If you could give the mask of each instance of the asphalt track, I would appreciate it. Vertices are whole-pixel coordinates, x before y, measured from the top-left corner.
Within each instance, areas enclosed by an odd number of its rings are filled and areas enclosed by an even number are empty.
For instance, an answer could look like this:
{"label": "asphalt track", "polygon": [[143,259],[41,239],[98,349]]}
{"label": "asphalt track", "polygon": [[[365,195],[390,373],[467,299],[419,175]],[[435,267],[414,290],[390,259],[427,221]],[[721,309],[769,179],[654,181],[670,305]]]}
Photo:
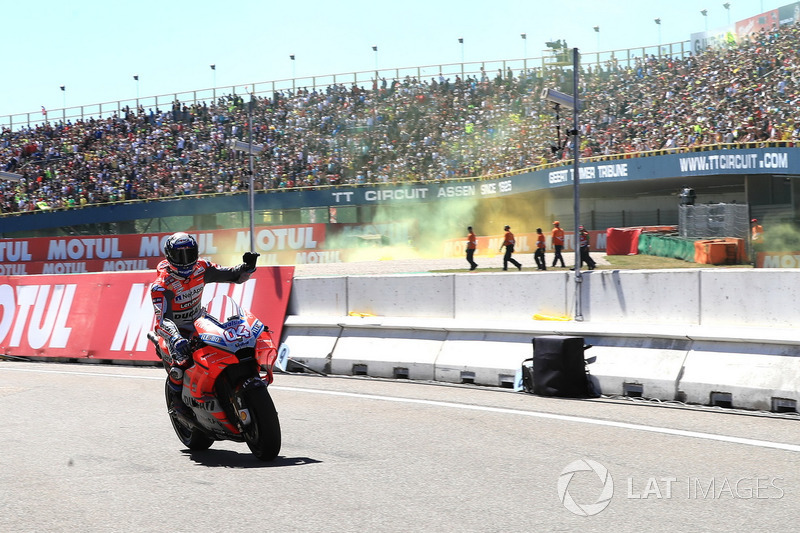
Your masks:
{"label": "asphalt track", "polygon": [[0,361],[0,532],[91,532],[356,531],[360,532],[569,531],[593,532],[734,531],[795,532],[800,491],[800,419],[789,417],[609,400],[570,400],[538,397],[509,390],[348,377],[277,375],[271,390],[281,418],[284,445],[277,461],[263,464],[252,457],[244,444],[221,441],[202,453],[185,450],[175,436],[165,413],[163,394],[164,371],[158,368]]}

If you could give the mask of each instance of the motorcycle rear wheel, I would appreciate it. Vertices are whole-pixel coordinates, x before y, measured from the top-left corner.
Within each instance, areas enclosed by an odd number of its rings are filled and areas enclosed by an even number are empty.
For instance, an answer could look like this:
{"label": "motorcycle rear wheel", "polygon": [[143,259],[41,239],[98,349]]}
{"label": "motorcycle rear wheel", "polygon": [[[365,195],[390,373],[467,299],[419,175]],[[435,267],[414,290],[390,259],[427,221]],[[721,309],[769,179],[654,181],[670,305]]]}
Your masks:
{"label": "motorcycle rear wheel", "polygon": [[278,456],[281,446],[281,429],[277,411],[266,387],[260,387],[249,390],[246,394],[245,400],[253,420],[244,433],[245,440],[252,453],[259,459],[265,461],[272,461]]}
{"label": "motorcycle rear wheel", "polygon": [[[214,440],[210,437],[200,430],[193,428],[187,427],[176,415],[170,414],[170,421],[177,436],[184,445],[191,450],[200,451],[208,449],[213,444]],[[167,381],[165,390],[167,405],[169,409],[169,382]]]}

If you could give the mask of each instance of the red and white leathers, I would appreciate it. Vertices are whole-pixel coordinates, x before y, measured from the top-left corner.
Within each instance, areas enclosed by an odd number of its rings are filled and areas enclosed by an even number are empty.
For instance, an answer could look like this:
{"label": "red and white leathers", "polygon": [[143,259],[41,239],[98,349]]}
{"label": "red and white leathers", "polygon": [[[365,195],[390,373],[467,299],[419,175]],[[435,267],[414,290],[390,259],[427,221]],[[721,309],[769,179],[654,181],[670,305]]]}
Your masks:
{"label": "red and white leathers", "polygon": [[248,280],[252,271],[244,264],[233,267],[223,267],[203,258],[197,260],[190,275],[186,277],[179,276],[171,267],[167,260],[162,260],[157,267],[157,277],[151,286],[151,297],[154,308],[156,321],[155,330],[158,335],[167,341],[168,346],[172,347],[176,341],[182,338],[190,339],[194,333],[194,322],[203,312],[201,301],[204,287],[208,283],[221,282],[242,283]]}

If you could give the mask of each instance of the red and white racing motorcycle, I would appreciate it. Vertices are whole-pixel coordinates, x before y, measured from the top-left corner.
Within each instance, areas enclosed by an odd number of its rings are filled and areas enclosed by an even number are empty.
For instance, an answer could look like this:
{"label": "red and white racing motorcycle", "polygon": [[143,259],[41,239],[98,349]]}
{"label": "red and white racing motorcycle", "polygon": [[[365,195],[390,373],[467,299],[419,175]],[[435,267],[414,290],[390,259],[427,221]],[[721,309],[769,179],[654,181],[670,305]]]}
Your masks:
{"label": "red and white racing motorcycle", "polygon": [[[184,402],[192,411],[195,417],[189,418],[170,410],[171,423],[178,437],[185,446],[192,450],[206,450],[217,440],[229,440],[246,443],[251,451],[258,459],[269,461],[277,457],[281,447],[281,430],[277,412],[267,388],[273,380],[273,368],[277,354],[270,332],[261,321],[225,295],[219,307],[220,315],[229,317],[223,320],[205,312],[194,323],[198,335],[191,340],[192,364],[184,373],[182,396]],[[168,372],[171,359],[164,339],[150,331],[147,338],[155,344],[156,351]]]}

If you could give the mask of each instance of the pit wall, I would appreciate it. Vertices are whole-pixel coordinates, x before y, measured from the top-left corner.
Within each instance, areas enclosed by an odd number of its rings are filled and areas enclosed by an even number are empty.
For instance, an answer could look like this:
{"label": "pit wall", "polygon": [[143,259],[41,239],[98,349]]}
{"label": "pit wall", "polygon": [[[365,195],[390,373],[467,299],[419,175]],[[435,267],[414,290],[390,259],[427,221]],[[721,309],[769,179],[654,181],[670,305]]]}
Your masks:
{"label": "pit wall", "polygon": [[[800,396],[800,334],[794,327],[800,323],[799,288],[797,270],[709,269],[679,269],[664,271],[623,271],[609,270],[584,272],[579,286],[572,272],[476,273],[294,278],[282,340],[290,349],[290,358],[320,372],[512,387],[522,360],[532,357],[532,338],[542,335],[581,335],[592,347],[585,355],[598,358],[588,369],[602,394],[635,396],[772,411],[793,411]],[[574,320],[576,286],[580,287],[582,320]]]}

